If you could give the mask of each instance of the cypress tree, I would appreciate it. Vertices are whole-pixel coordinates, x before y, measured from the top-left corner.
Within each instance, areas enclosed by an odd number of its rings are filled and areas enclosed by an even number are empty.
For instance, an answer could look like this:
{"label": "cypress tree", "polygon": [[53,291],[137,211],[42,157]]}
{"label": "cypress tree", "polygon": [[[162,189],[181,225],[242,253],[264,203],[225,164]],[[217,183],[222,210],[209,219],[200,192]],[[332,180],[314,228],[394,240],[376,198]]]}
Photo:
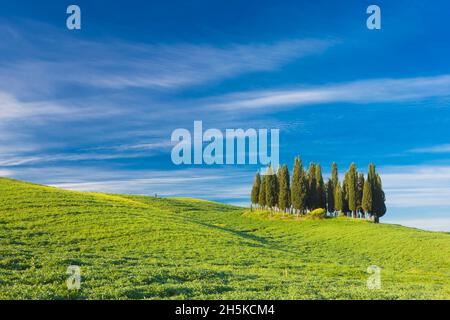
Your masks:
{"label": "cypress tree", "polygon": [[335,212],[335,203],[334,199],[335,195],[335,185],[334,187],[333,182],[330,178],[327,182],[326,190],[327,192],[327,210],[330,214],[331,213]]}
{"label": "cypress tree", "polygon": [[300,211],[302,209],[301,204],[302,201],[301,197],[300,186],[300,181],[303,169],[302,167],[302,163],[300,157],[296,157],[294,161],[293,173],[292,174],[291,193],[291,197],[293,209],[296,211]]}
{"label": "cypress tree", "polygon": [[326,192],[320,164],[317,164],[315,167],[316,190],[316,208],[321,208],[326,209]]}
{"label": "cypress tree", "polygon": [[339,182],[338,182],[335,188],[334,199],[334,204],[335,210],[339,212],[343,212],[343,198],[344,198],[341,186]]}
{"label": "cypress tree", "polygon": [[372,197],[372,209],[371,213],[375,222],[379,222],[379,218],[383,216],[386,212],[385,198],[385,194],[382,188],[382,184],[380,176],[376,172],[375,165],[371,162],[368,169],[368,177],[367,179],[371,187]]}
{"label": "cypress tree", "polygon": [[254,182],[252,187],[251,196],[251,203],[254,204],[258,204],[259,202],[259,194],[261,182],[259,171],[257,171],[255,175]]}
{"label": "cypress tree", "polygon": [[267,176],[265,173],[262,177],[261,185],[260,186],[258,202],[260,207],[263,208],[267,207],[266,206],[266,190],[267,180]]}
{"label": "cypress tree", "polygon": [[278,164],[275,177],[275,184],[276,188],[275,190],[276,204],[275,206],[279,208],[278,205],[278,201],[280,189],[280,181],[282,168],[281,168],[280,164]]}
{"label": "cypress tree", "polygon": [[375,222],[377,223],[379,222],[379,218],[383,216],[386,212],[385,198],[385,194],[382,188],[382,184],[380,176],[376,173],[375,180],[375,186],[373,194],[373,210],[375,217]]}
{"label": "cypress tree", "polygon": [[332,164],[332,177],[331,177],[333,188],[337,188],[336,187],[339,181],[338,176],[338,168],[336,163],[334,161]]}
{"label": "cypress tree", "polygon": [[356,219],[357,203],[357,173],[356,166],[353,162],[349,169],[347,177],[347,185],[348,207],[349,209],[352,213],[352,217]]}
{"label": "cypress tree", "polygon": [[286,165],[283,165],[283,166],[279,175],[279,185],[278,204],[278,208],[282,211],[286,212],[285,211],[290,208],[290,182],[289,171]]}
{"label": "cypress tree", "polygon": [[347,215],[348,211],[349,213],[348,196],[348,182],[347,184],[348,178],[348,171],[345,175],[344,180],[342,184],[342,212],[343,212]]}
{"label": "cypress tree", "polygon": [[307,187],[306,174],[303,168],[301,158],[299,157],[294,160],[294,166],[292,178],[291,191],[292,205],[295,210],[299,213],[303,213],[307,208]]}
{"label": "cypress tree", "polygon": [[267,171],[266,178],[266,206],[272,209],[276,206],[278,198],[277,191],[277,178],[275,173],[272,167],[270,166],[269,166]]}
{"label": "cypress tree", "polygon": [[307,207],[309,210],[313,210],[318,207],[317,206],[317,199],[316,184],[317,186],[316,180],[315,173],[316,175],[315,164],[311,162],[308,170],[307,185]]}
{"label": "cypress tree", "polygon": [[302,168],[301,172],[299,188],[299,209],[301,213],[302,213],[306,212],[307,208],[307,199],[308,189],[306,173]]}
{"label": "cypress tree", "polygon": [[364,213],[364,210],[362,204],[363,192],[365,180],[364,175],[363,173],[359,173],[357,183],[357,211],[363,213]]}
{"label": "cypress tree", "polygon": [[373,199],[372,192],[372,188],[368,179],[364,182],[363,194],[362,203],[362,207],[367,217],[367,214],[371,214],[373,209],[372,207]]}

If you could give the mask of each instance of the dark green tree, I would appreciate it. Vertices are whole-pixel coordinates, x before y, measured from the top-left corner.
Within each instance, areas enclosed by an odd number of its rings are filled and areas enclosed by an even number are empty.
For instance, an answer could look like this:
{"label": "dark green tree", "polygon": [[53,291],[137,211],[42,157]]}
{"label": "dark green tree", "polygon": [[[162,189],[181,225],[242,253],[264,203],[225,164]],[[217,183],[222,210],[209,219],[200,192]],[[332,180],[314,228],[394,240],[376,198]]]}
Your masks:
{"label": "dark green tree", "polygon": [[364,210],[362,204],[363,192],[365,180],[364,175],[363,173],[359,173],[357,183],[357,211],[363,213],[364,213]]}
{"label": "dark green tree", "polygon": [[280,184],[279,186],[280,181],[282,168],[281,167],[279,163],[277,167],[275,174],[276,173],[275,177],[276,187],[276,200],[277,204],[275,205],[278,209],[278,201],[280,189]]}
{"label": "dark green tree", "polygon": [[326,191],[324,182],[321,169],[321,165],[317,164],[315,167],[316,191],[316,199],[315,208],[313,209],[320,208],[326,209]]}
{"label": "dark green tree", "polygon": [[375,222],[379,222],[379,218],[383,216],[386,212],[385,198],[385,194],[382,188],[382,184],[380,176],[376,172],[375,164],[371,163],[368,168],[368,175],[367,179],[371,187],[372,195],[372,207],[371,216]]}
{"label": "dark green tree", "polygon": [[378,223],[380,218],[385,215],[386,211],[387,211],[385,203],[385,194],[382,187],[382,182],[380,177],[377,173],[375,179],[375,185],[373,193],[373,206],[374,220],[377,224]]}
{"label": "dark green tree", "polygon": [[294,164],[293,169],[291,187],[291,195],[292,205],[294,210],[297,211],[301,209],[300,187],[301,171],[303,170],[302,165],[302,163],[300,157],[296,157],[294,160]]}
{"label": "dark green tree", "polygon": [[258,203],[261,208],[265,208],[266,206],[266,191],[267,179],[267,175],[264,173],[262,177],[261,185],[260,186]]}
{"label": "dark green tree", "polygon": [[302,165],[301,157],[297,157],[294,162],[294,166],[292,178],[291,191],[292,206],[297,213],[301,213],[305,212],[306,208],[307,194],[307,186],[306,175]]}
{"label": "dark green tree", "polygon": [[348,211],[349,213],[348,196],[348,182],[347,184],[348,178],[348,173],[349,172],[345,173],[344,180],[342,184],[342,212],[343,212],[347,215]]}
{"label": "dark green tree", "polygon": [[290,200],[290,180],[289,171],[287,165],[283,165],[282,169],[280,171],[279,178],[278,182],[279,182],[278,206],[278,208],[282,211],[286,212],[286,210],[290,209],[291,205]]}
{"label": "dark green tree", "polygon": [[251,196],[251,203],[254,204],[258,204],[259,202],[259,194],[260,190],[261,180],[260,175],[258,170],[255,175],[254,182],[252,187]]}
{"label": "dark green tree", "polygon": [[333,184],[333,182],[330,178],[327,182],[326,188],[327,194],[327,211],[330,213],[334,213],[335,211],[335,200],[334,202],[335,187]]}
{"label": "dark green tree", "polygon": [[372,188],[368,179],[364,183],[363,194],[362,203],[362,207],[367,217],[367,215],[372,213],[372,207],[373,201],[372,192]]}
{"label": "dark green tree", "polygon": [[316,188],[317,184],[315,175],[316,173],[315,164],[311,162],[308,170],[307,183],[307,207],[309,210],[313,210],[318,207],[317,206],[317,195]]}
{"label": "dark green tree", "polygon": [[337,185],[339,181],[338,176],[338,168],[336,163],[334,161],[332,164],[332,175],[331,179],[332,181],[333,187],[334,189]]}
{"label": "dark green tree", "polygon": [[344,197],[340,183],[338,182],[335,188],[334,193],[334,206],[335,210],[339,212],[343,212],[343,201]]}
{"label": "dark green tree", "polygon": [[357,173],[356,164],[352,163],[347,173],[347,177],[346,184],[347,190],[346,188],[348,199],[348,207],[349,209],[352,213],[352,217],[356,219],[357,205]]}
{"label": "dark green tree", "polygon": [[277,189],[277,177],[272,167],[270,165],[266,173],[266,206],[270,208],[272,210],[276,207],[278,198]]}

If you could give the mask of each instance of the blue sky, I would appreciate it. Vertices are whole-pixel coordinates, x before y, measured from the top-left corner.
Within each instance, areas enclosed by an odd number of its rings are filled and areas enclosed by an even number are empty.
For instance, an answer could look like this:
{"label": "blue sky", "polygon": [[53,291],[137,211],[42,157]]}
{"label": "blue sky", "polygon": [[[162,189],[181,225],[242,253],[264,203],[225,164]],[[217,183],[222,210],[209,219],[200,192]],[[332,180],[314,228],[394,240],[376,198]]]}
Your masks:
{"label": "blue sky", "polygon": [[[353,160],[363,172],[374,161],[382,177],[387,198],[388,212],[383,220],[433,230],[450,230],[450,59],[449,29],[445,24],[450,14],[450,4],[445,1],[313,1],[146,1],[18,1],[0,2],[0,175],[73,189],[172,196],[190,196],[246,205],[256,166],[174,166],[171,161],[170,133],[177,128],[192,129],[194,120],[202,120],[205,128],[280,128],[280,160],[291,166],[295,155],[300,154],[305,164],[311,161],[320,162],[327,176],[334,160],[343,173]],[[70,31],[66,28],[66,7],[71,4],[80,5],[82,13],[82,30]],[[382,30],[368,30],[366,8],[371,4],[380,5],[382,15]]]}

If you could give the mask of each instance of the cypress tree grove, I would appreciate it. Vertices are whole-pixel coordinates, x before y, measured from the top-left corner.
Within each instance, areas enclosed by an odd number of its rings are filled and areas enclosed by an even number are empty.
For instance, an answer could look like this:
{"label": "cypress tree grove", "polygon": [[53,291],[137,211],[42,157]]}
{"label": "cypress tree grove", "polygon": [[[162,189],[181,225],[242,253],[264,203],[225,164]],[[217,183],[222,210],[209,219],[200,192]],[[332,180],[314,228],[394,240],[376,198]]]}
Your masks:
{"label": "cypress tree grove", "polygon": [[349,169],[347,177],[347,181],[348,203],[348,207],[349,209],[352,213],[352,217],[356,219],[357,203],[357,173],[356,166],[353,162]]}
{"label": "cypress tree grove", "polygon": [[286,210],[290,208],[291,204],[290,203],[290,182],[289,171],[287,167],[287,165],[283,165],[279,177],[279,185],[278,204],[278,208],[282,211],[286,212]]}
{"label": "cypress tree grove", "polygon": [[267,180],[267,176],[265,173],[262,177],[261,185],[260,186],[258,202],[260,207],[263,208],[267,207],[266,206],[266,190]]}
{"label": "cypress tree grove", "polygon": [[335,185],[334,187],[333,182],[330,178],[327,182],[326,188],[327,196],[327,211],[330,213],[334,213],[335,211],[335,203],[334,199],[335,195]]}
{"label": "cypress tree grove", "polygon": [[368,215],[372,213],[373,196],[372,195],[372,188],[368,179],[364,182],[363,194],[362,203],[362,207],[366,215],[366,219]]}
{"label": "cypress tree grove", "polygon": [[316,202],[315,206],[317,206],[313,209],[320,208],[326,209],[327,205],[326,204],[326,193],[324,181],[322,176],[321,165],[317,164],[315,167],[316,190]]}
{"label": "cypress tree grove", "polygon": [[255,175],[254,182],[252,187],[251,196],[251,203],[254,204],[258,204],[259,202],[259,194],[261,182],[259,171],[257,171]]}
{"label": "cypress tree grove", "polygon": [[311,162],[307,171],[303,169],[301,158],[295,157],[292,178],[291,181],[288,165],[279,166],[276,173],[271,165],[267,167],[265,173],[256,172],[251,193],[251,204],[256,204],[261,208],[286,212],[292,212],[302,214],[309,210],[324,209],[332,214],[349,215],[350,212],[353,218],[361,218],[365,215],[366,219],[370,218],[376,223],[386,213],[385,196],[382,186],[381,178],[376,172],[374,163],[369,165],[367,177],[357,171],[356,165],[352,162],[341,183],[339,182],[337,165],[333,162],[331,178],[324,184],[321,165]]}
{"label": "cypress tree grove", "polygon": [[315,164],[311,162],[308,170],[307,185],[307,207],[309,210],[313,210],[318,207],[316,205],[317,201],[316,182],[315,172],[316,174],[315,168]]}

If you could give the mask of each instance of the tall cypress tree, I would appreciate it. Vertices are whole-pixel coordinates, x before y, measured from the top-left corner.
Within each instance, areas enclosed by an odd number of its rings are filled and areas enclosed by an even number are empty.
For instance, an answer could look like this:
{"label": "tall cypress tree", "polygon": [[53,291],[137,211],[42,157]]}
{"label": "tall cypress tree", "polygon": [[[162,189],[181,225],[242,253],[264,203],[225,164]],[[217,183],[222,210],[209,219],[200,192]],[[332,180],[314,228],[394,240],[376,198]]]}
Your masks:
{"label": "tall cypress tree", "polygon": [[334,187],[333,182],[330,178],[327,182],[326,188],[327,194],[327,210],[330,214],[331,213],[335,212],[335,203],[334,199],[335,195],[335,185]]}
{"label": "tall cypress tree", "polygon": [[275,197],[276,195],[276,204],[275,206],[279,208],[278,205],[278,201],[280,189],[280,181],[282,169],[282,168],[279,163],[276,170],[275,181],[276,191]]}
{"label": "tall cypress tree", "polygon": [[375,222],[379,222],[379,218],[383,216],[386,212],[385,198],[385,194],[382,188],[382,184],[380,176],[376,172],[375,165],[371,162],[368,169],[368,177],[367,179],[371,187],[372,197],[372,209],[371,213]]}
{"label": "tall cypress tree", "polygon": [[372,188],[368,179],[364,182],[363,194],[362,203],[362,207],[366,215],[371,214],[373,209],[372,206],[373,203]]}
{"label": "tall cypress tree", "polygon": [[347,215],[348,211],[349,213],[348,196],[348,172],[346,172],[344,178],[344,180],[342,184],[342,212],[343,212]]}
{"label": "tall cypress tree", "polygon": [[267,171],[266,178],[266,206],[272,209],[276,206],[278,198],[277,191],[277,177],[272,167],[270,166],[269,166]]}
{"label": "tall cypress tree", "polygon": [[353,162],[349,169],[347,177],[347,185],[348,205],[349,209],[352,213],[352,217],[356,219],[357,203],[357,173],[356,166]]}
{"label": "tall cypress tree", "polygon": [[285,211],[290,208],[291,204],[290,203],[290,180],[288,167],[285,165],[283,165],[279,177],[279,185],[278,204],[278,208],[282,211],[286,212]]}
{"label": "tall cypress tree", "polygon": [[261,182],[259,171],[257,171],[255,175],[254,182],[252,187],[251,196],[251,203],[254,204],[258,204],[259,202],[259,194]]}
{"label": "tall cypress tree", "polygon": [[335,188],[334,192],[334,204],[335,210],[339,212],[343,212],[343,200],[344,198],[341,186],[339,182],[338,182]]}
{"label": "tall cypress tree", "polygon": [[301,198],[300,187],[301,171],[303,170],[302,165],[302,163],[300,157],[296,157],[294,160],[293,172],[292,174],[291,193],[291,197],[293,209],[296,211],[300,211],[301,209]]}
{"label": "tall cypress tree", "polygon": [[338,168],[336,163],[334,161],[332,164],[332,174],[331,181],[332,179],[333,188],[337,188],[336,187],[339,181],[338,176]]}
{"label": "tall cypress tree", "polygon": [[291,191],[292,205],[295,210],[299,213],[303,213],[307,208],[306,204],[307,200],[307,187],[306,174],[303,168],[301,158],[297,157],[294,162],[294,166],[292,178]]}
{"label": "tall cypress tree", "polygon": [[317,208],[317,198],[316,185],[317,185],[315,176],[316,172],[315,168],[315,164],[311,162],[308,170],[307,185],[307,207],[309,210],[313,210]]}
{"label": "tall cypress tree", "polygon": [[363,192],[365,180],[364,175],[363,173],[359,173],[357,183],[357,211],[363,213],[364,213],[364,210],[362,204]]}
{"label": "tall cypress tree", "polygon": [[326,192],[320,164],[317,164],[315,167],[316,190],[316,208],[321,208],[326,209]]}
{"label": "tall cypress tree", "polygon": [[382,184],[380,176],[376,173],[375,180],[375,186],[373,194],[373,211],[375,215],[375,222],[377,223],[379,222],[379,218],[383,216],[386,212],[385,198],[385,194],[382,188]]}
{"label": "tall cypress tree", "polygon": [[266,206],[266,194],[267,176],[265,172],[262,177],[261,185],[260,186],[258,202],[260,207],[263,208],[267,207]]}

